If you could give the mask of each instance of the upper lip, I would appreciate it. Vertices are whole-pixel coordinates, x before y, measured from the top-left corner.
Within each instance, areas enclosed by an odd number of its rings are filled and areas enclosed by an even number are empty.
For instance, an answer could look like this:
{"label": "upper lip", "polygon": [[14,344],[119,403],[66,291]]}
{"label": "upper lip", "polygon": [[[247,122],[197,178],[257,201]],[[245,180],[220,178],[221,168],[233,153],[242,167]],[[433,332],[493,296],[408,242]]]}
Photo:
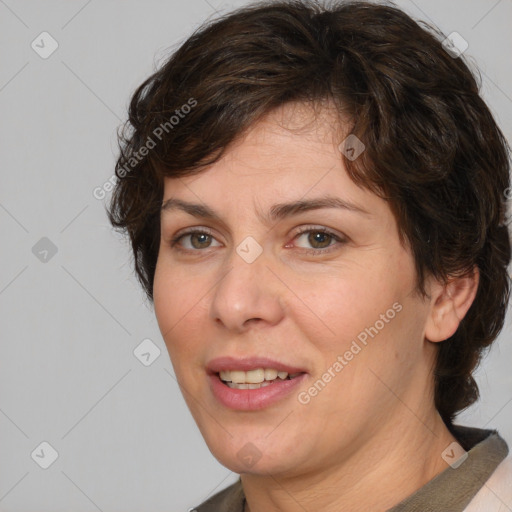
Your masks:
{"label": "upper lip", "polygon": [[248,371],[260,368],[267,369],[273,369],[286,372],[290,374],[297,373],[307,373],[305,369],[264,357],[250,357],[236,358],[228,356],[216,358],[208,362],[207,367],[206,366],[208,373],[213,374],[229,370]]}

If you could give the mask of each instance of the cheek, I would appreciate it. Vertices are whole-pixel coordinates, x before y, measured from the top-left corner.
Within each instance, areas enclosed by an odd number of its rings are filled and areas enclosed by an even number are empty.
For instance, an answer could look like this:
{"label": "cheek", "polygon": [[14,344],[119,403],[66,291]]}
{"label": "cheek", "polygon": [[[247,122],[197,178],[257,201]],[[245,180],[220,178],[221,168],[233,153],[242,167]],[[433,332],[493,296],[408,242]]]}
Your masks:
{"label": "cheek", "polygon": [[[304,301],[295,311],[296,316],[295,320],[304,332],[309,334],[308,338],[316,344],[323,343],[325,349],[341,350],[367,328],[374,325],[377,320],[380,326],[380,315],[387,312],[399,298],[399,293],[393,283],[378,282],[368,271],[365,278],[362,274],[333,277],[303,284],[300,289],[295,287],[296,296]],[[393,309],[388,316],[394,315]]]}
{"label": "cheek", "polygon": [[[403,369],[421,357],[421,332],[424,309],[409,293],[414,284],[412,268],[408,273],[407,262],[396,262],[394,267],[386,264],[387,270],[377,265],[368,265],[366,272],[347,272],[340,276],[302,283],[300,289],[296,289],[297,295],[303,298],[307,308],[303,306],[296,308],[294,321],[310,343],[312,358],[318,357],[315,371],[320,374],[332,367],[341,355],[343,368],[334,380],[329,393],[338,394],[342,389],[353,390],[355,396],[361,394],[361,385],[371,395],[367,380],[374,384],[375,376],[368,372],[368,366],[387,379],[392,379],[401,365]],[[324,399],[329,402],[329,394],[325,394]],[[402,276],[398,274],[402,265]]]}
{"label": "cheek", "polygon": [[169,331],[174,323],[178,313],[176,307],[178,303],[175,292],[177,283],[172,278],[171,274],[167,271],[163,270],[162,265],[158,260],[156,268],[153,285],[153,298],[155,313],[160,330],[165,339],[165,333]]}
{"label": "cheek", "polygon": [[198,324],[197,319],[203,312],[205,297],[203,287],[199,285],[198,281],[181,274],[175,270],[171,271],[167,269],[162,265],[157,263],[154,282],[154,306],[156,318],[163,338],[167,346],[171,359],[174,354],[181,353],[193,352],[195,343],[200,339],[199,334],[194,336],[193,332]]}

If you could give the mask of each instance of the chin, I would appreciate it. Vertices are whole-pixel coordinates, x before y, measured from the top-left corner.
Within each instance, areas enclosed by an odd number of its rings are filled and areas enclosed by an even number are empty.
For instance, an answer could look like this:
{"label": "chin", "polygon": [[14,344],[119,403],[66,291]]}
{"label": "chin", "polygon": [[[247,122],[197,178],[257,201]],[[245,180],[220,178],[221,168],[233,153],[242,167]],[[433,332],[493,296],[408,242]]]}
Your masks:
{"label": "chin", "polygon": [[267,428],[264,434],[252,436],[248,435],[229,437],[227,433],[223,441],[217,437],[211,442],[207,441],[207,445],[214,456],[221,464],[230,470],[239,474],[269,475],[284,474],[295,471],[300,464],[296,452],[297,443],[288,438],[288,444],[285,439],[276,438],[275,440],[265,439],[269,432]]}

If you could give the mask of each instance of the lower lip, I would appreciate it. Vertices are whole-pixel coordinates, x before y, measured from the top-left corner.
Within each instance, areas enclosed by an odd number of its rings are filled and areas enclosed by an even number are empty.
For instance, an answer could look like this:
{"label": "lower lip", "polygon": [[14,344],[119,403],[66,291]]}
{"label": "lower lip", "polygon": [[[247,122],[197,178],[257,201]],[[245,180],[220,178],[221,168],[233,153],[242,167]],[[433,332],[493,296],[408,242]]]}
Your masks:
{"label": "lower lip", "polygon": [[308,376],[305,373],[292,379],[282,380],[278,379],[273,383],[267,386],[256,389],[241,389],[231,388],[222,382],[218,374],[210,375],[210,383],[213,394],[218,401],[224,406],[234,410],[241,410],[246,411],[263,409],[283,399],[291,394],[305,379]]}

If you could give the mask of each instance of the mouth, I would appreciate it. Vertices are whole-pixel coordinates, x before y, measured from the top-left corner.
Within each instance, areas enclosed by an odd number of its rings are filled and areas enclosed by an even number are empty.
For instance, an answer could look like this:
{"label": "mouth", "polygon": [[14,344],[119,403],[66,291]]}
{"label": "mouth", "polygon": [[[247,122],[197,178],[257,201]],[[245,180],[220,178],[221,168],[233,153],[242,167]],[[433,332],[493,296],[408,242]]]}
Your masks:
{"label": "mouth", "polygon": [[280,371],[274,368],[259,368],[248,371],[238,370],[225,370],[217,373],[219,380],[232,389],[258,389],[269,386],[287,380],[291,380],[304,374],[306,372],[296,372],[291,374],[285,371]]}
{"label": "mouth", "polygon": [[264,409],[281,401],[292,397],[294,392],[307,379],[308,373],[305,369],[286,364],[266,358],[257,357],[236,359],[231,357],[226,357],[213,360],[206,366],[210,381],[212,396],[216,402],[230,409],[247,411]]}

